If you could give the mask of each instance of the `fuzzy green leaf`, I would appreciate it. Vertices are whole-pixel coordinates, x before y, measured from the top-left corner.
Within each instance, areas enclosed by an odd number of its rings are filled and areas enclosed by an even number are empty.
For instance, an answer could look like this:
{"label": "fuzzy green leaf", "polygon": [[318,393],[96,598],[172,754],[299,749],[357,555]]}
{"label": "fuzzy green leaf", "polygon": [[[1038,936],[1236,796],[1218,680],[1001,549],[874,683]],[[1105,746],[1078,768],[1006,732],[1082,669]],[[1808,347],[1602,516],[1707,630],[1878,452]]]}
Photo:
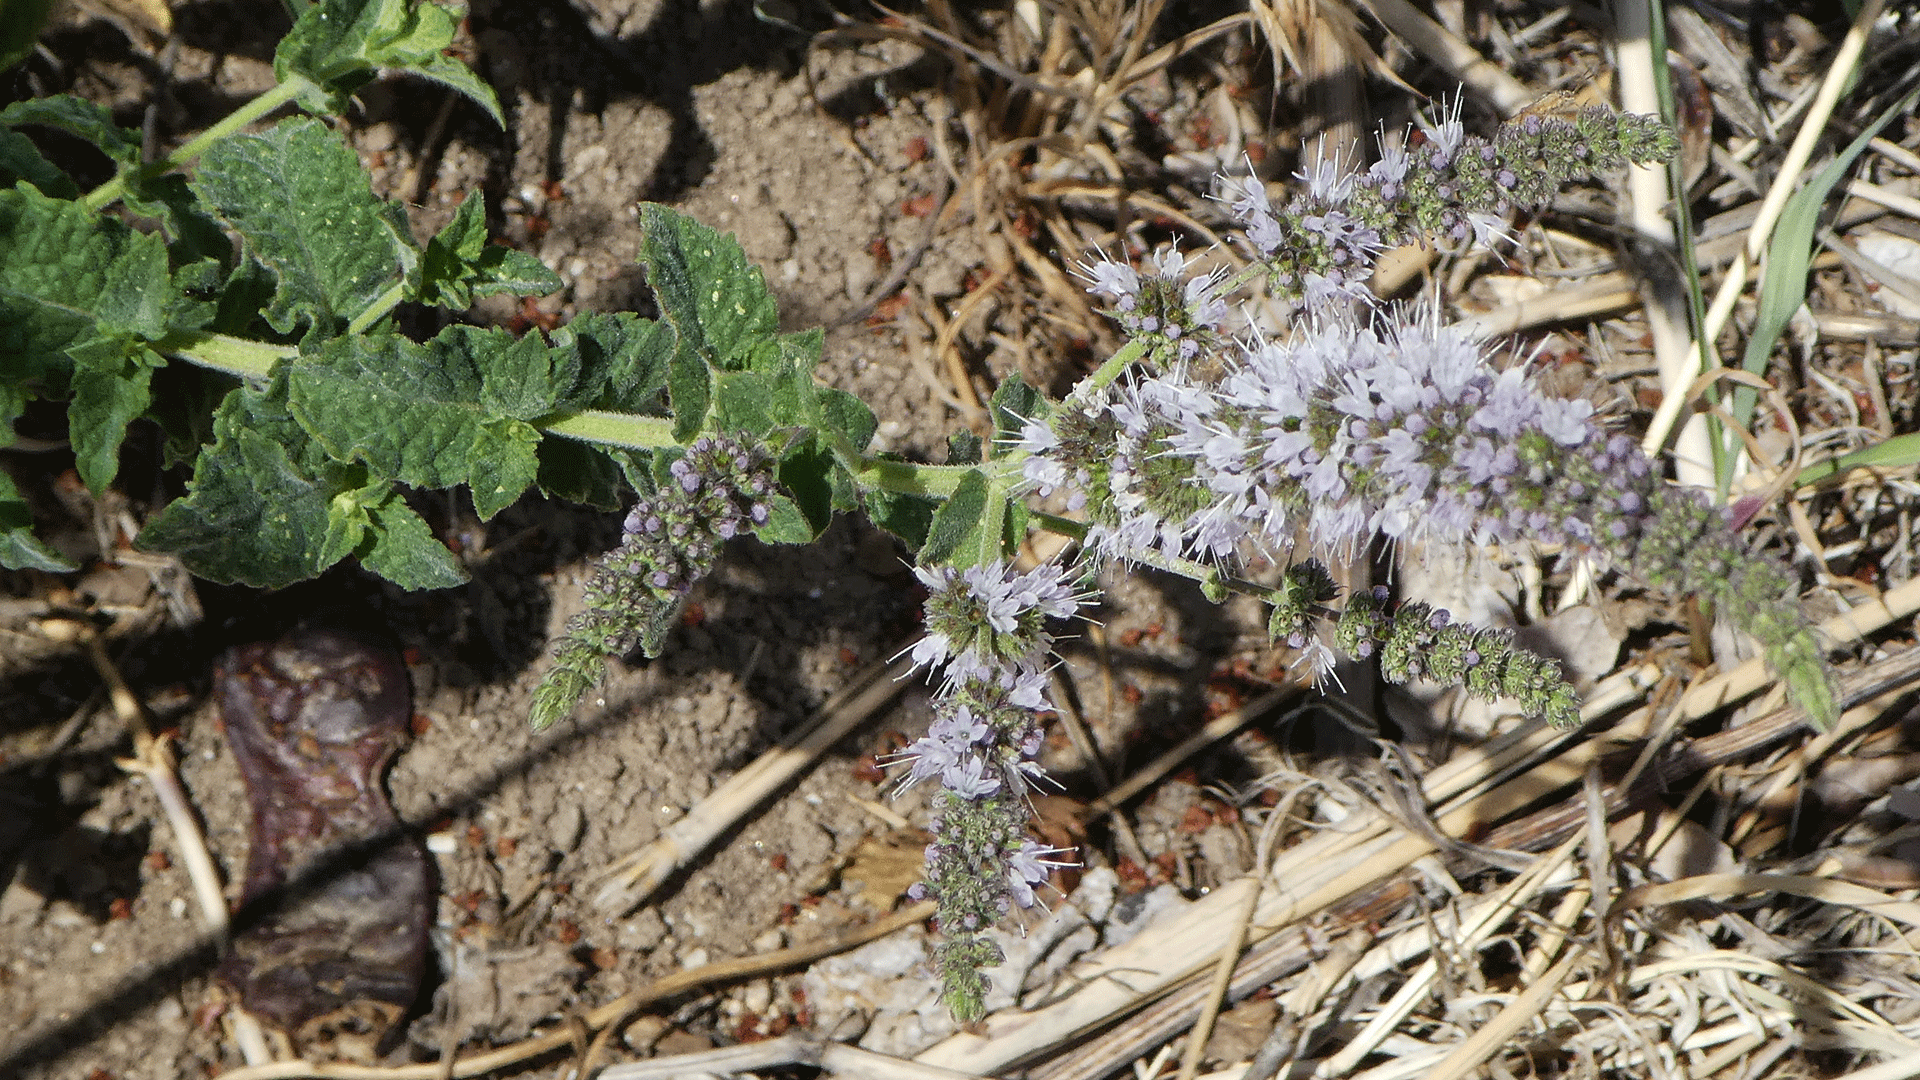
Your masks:
{"label": "fuzzy green leaf", "polygon": [[984,443],[981,439],[970,431],[963,430],[950,433],[947,439],[947,465],[979,465],[984,459],[983,455]]}
{"label": "fuzzy green leaf", "polygon": [[368,522],[366,533],[355,553],[364,567],[408,590],[446,588],[466,583],[470,576],[445,545],[435,539],[429,526],[397,492],[388,492],[385,497],[364,506]]}
{"label": "fuzzy green leaf", "polygon": [[48,197],[24,183],[0,193],[0,250],[7,254],[0,262],[0,371],[10,383],[39,383],[43,391],[54,396],[64,395],[69,367],[66,349],[98,335],[95,314],[105,298],[110,270],[132,242],[132,231],[116,219],[95,216],[74,203]]}
{"label": "fuzzy green leaf", "polygon": [[684,345],[709,365],[726,371],[749,368],[762,346],[778,332],[778,312],[760,270],[747,259],[737,240],[663,206],[647,203],[640,206],[644,239],[639,257],[666,321],[678,332]]}
{"label": "fuzzy green leaf", "polygon": [[787,450],[777,469],[777,477],[807,521],[811,531],[808,540],[817,537],[830,523],[837,499],[833,476],[838,466],[829,450],[821,446],[816,438],[807,438]]}
{"label": "fuzzy green leaf", "polygon": [[32,535],[32,517],[30,508],[15,486],[10,476],[0,470],[0,565],[12,570],[33,569],[55,572],[66,572],[76,569],[75,565],[61,556]]}
{"label": "fuzzy green leaf", "polygon": [[165,359],[144,346],[129,346],[111,339],[97,339],[69,350],[75,364],[68,418],[77,471],[89,490],[97,494],[104,492],[117,474],[120,450],[128,424],[145,412],[151,400],[150,387],[152,372],[165,365]]}
{"label": "fuzzy green leaf", "polygon": [[945,504],[936,513],[917,560],[924,565],[941,565],[951,563],[964,554],[969,557],[983,546],[983,533],[990,494],[990,482],[983,471],[974,468],[965,474]]}
{"label": "fuzzy green leaf", "polygon": [[24,124],[44,126],[67,133],[93,145],[121,166],[131,166],[139,161],[141,140],[139,131],[120,127],[114,122],[111,112],[104,107],[71,95],[64,94],[15,102],[0,111],[0,126],[16,128]]}
{"label": "fuzzy green leaf", "polygon": [[768,522],[755,528],[755,536],[764,542],[791,545],[801,545],[810,543],[819,535],[808,516],[796,502],[784,495],[776,493],[768,499],[770,513]]}
{"label": "fuzzy green leaf", "polygon": [[996,443],[1004,444],[1017,439],[1028,421],[1046,419],[1052,410],[1044,395],[1027,383],[1015,372],[1002,380],[990,399],[990,410],[993,418]]}
{"label": "fuzzy green leaf", "polygon": [[0,0],[0,71],[4,71],[30,55],[53,7],[53,0]]}
{"label": "fuzzy green leaf", "polygon": [[457,91],[481,105],[498,126],[505,127],[496,94],[465,65],[443,53],[453,41],[459,18],[451,9],[412,0],[322,0],[307,7],[275,51],[275,75],[283,82],[298,73],[320,86],[320,92],[304,96],[301,105],[315,112],[344,113],[352,94],[374,78],[379,68],[402,69]]}
{"label": "fuzzy green leaf", "polygon": [[186,497],[172,502],[147,525],[135,542],[142,550],[174,552],[193,574],[213,581],[276,588],[314,577],[355,550],[366,527],[359,500],[341,497],[366,487],[365,470],[314,465],[312,451],[297,427],[287,420],[284,410],[285,381],[278,380],[266,391],[244,387],[230,394],[215,417],[216,443],[200,455]]}
{"label": "fuzzy green leaf", "polygon": [[713,375],[711,367],[691,348],[676,348],[669,361],[667,386],[675,420],[672,434],[681,443],[689,442],[704,426],[713,396]]}
{"label": "fuzzy green leaf", "polygon": [[842,435],[854,452],[864,452],[871,442],[878,428],[878,421],[870,408],[860,398],[840,389],[823,387],[818,390],[818,397],[821,407],[821,426]]}
{"label": "fuzzy green leaf", "polygon": [[612,455],[622,452],[566,438],[549,438],[542,441],[538,449],[539,468],[536,481],[542,494],[608,511],[618,508],[624,464]]}
{"label": "fuzzy green leaf", "polygon": [[870,490],[865,495],[865,506],[870,520],[877,526],[898,537],[905,542],[910,552],[917,552],[922,549],[931,530],[934,517],[942,504],[940,500],[926,496],[890,492],[883,490]]}
{"label": "fuzzy green leaf", "polygon": [[417,258],[411,241],[374,196],[366,172],[345,142],[316,119],[286,121],[258,135],[240,134],[219,141],[202,157],[192,188],[202,201],[240,235],[250,253],[277,274],[278,288],[265,318],[280,333],[293,333],[302,321],[329,337],[393,286]]}
{"label": "fuzzy green leaf", "polygon": [[720,373],[716,379],[713,414],[715,429],[727,432],[744,432],[755,437],[763,436],[775,426],[775,388],[773,378],[758,372]]}
{"label": "fuzzy green leaf", "polygon": [[0,127],[0,187],[9,188],[19,181],[30,183],[44,193],[59,199],[71,199],[78,196],[78,188],[66,174],[44,157],[30,139],[23,135]]}
{"label": "fuzzy green leaf", "polygon": [[222,227],[195,197],[184,175],[175,172],[152,176],[136,173],[123,198],[128,208],[138,214],[160,219],[172,240],[170,255],[175,266],[210,258],[223,267],[232,262],[232,243]]}
{"label": "fuzzy green leaf", "polygon": [[670,326],[626,312],[581,314],[551,335],[556,347],[573,343],[581,355],[582,392],[587,407],[654,416],[664,415],[669,365],[676,349],[676,335]]}
{"label": "fuzzy green leaf", "polygon": [[479,515],[486,520],[517,498],[537,477],[540,434],[525,418],[542,412],[536,402],[563,396],[565,376],[534,356],[538,338],[531,347],[503,332],[455,325],[423,346],[392,333],[335,339],[289,372],[290,407],[301,424],[339,461],[365,461],[376,473],[417,487],[442,488],[468,483]]}
{"label": "fuzzy green leaf", "polygon": [[560,289],[565,283],[533,255],[488,242],[483,195],[476,188],[464,199],[451,222],[427,242],[417,272],[409,287],[412,300],[461,311],[471,306],[475,298],[504,292],[519,295],[543,295]]}

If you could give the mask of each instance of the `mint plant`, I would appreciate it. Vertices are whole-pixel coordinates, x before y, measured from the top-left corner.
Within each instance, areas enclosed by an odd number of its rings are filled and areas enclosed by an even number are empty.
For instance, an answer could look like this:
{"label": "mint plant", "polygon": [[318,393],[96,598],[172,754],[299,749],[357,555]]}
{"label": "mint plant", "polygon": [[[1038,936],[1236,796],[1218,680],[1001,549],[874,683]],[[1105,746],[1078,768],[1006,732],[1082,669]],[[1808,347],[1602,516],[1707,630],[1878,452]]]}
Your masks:
{"label": "mint plant", "polygon": [[[597,564],[532,707],[536,727],[562,719],[601,677],[608,658],[661,652],[680,605],[732,537],[806,544],[839,512],[859,512],[904,541],[930,594],[914,659],[938,680],[933,728],[894,760],[902,784],[939,783],[923,894],[939,900],[946,1002],[963,1020],[981,1013],[995,920],[1039,903],[1048,872],[1067,856],[1026,836],[1054,629],[1092,598],[1101,564],[1150,565],[1195,579],[1211,597],[1252,594],[1271,607],[1269,632],[1323,677],[1338,653],[1378,661],[1388,679],[1431,678],[1566,727],[1579,719],[1579,698],[1554,664],[1418,601],[1394,605],[1385,589],[1342,598],[1320,560],[1359,552],[1377,536],[1450,545],[1544,544],[1593,559],[1662,589],[1701,596],[1761,641],[1799,706],[1823,728],[1837,711],[1827,668],[1785,567],[1749,552],[1704,497],[1670,487],[1629,438],[1607,432],[1586,402],[1558,400],[1426,308],[1376,304],[1362,289],[1377,254],[1421,235],[1456,244],[1497,242],[1512,210],[1538,210],[1564,183],[1673,154],[1672,134],[1648,119],[1590,109],[1570,118],[1526,117],[1482,140],[1448,114],[1358,173],[1323,165],[1278,207],[1258,180],[1231,181],[1226,198],[1252,265],[1233,277],[1197,272],[1172,248],[1139,265],[1103,256],[1082,267],[1128,341],[1059,403],[1012,377],[992,397],[993,438],[956,437],[944,465],[867,453],[876,418],[856,397],[815,382],[822,331],[782,332],[767,284],[732,239],[659,205],[642,206],[642,262],[661,315],[585,314],[548,335],[457,325],[417,342],[393,326],[402,301],[464,310],[480,295],[549,293],[561,282],[533,257],[488,243],[479,195],[422,244],[399,207],[376,198],[354,153],[322,119],[301,115],[245,131],[284,105],[335,115],[382,69],[452,86],[500,118],[491,91],[444,52],[456,25],[451,12],[412,0],[320,0],[301,16],[276,53],[277,86],[158,163],[140,164],[137,137],[96,106],[62,96],[0,110],[0,439],[33,399],[63,400],[80,477],[96,493],[113,484],[128,424],[146,417],[166,432],[169,460],[193,468],[186,495],[159,510],[136,540],[214,581],[275,588],[315,576],[346,558],[408,589],[451,587],[467,575],[405,499],[407,489],[467,488],[483,521],[531,491],[627,513],[623,541]],[[87,139],[119,166],[114,180],[85,194],[31,142],[37,126]],[[0,564],[69,570],[33,532],[25,500],[0,475]],[[1297,306],[1292,326],[1233,323],[1232,298],[1256,282]],[[1079,540],[1077,561],[1017,571],[1012,561],[1034,529]],[[155,396],[155,373],[173,365],[175,395]],[[115,207],[158,224],[135,229]]]}

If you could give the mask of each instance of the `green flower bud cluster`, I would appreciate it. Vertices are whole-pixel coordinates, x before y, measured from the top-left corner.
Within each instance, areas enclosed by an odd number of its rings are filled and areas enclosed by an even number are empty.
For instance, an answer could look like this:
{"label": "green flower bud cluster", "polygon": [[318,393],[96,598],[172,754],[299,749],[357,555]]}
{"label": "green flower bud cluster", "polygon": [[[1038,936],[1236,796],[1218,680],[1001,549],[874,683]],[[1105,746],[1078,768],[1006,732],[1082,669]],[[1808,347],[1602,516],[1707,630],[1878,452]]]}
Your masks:
{"label": "green flower bud cluster", "polygon": [[1335,627],[1335,643],[1348,654],[1363,659],[1377,654],[1383,677],[1397,684],[1419,677],[1444,685],[1463,687],[1470,695],[1487,700],[1510,698],[1518,702],[1527,715],[1540,717],[1557,727],[1568,728],[1580,723],[1580,699],[1556,662],[1516,647],[1508,631],[1453,624],[1449,612],[1421,602],[1406,603],[1388,611],[1388,590],[1380,586],[1350,598]]}
{"label": "green flower bud cluster", "polygon": [[1665,161],[1677,151],[1677,138],[1655,118],[1616,113],[1596,106],[1565,116],[1530,114],[1505,123],[1491,140],[1465,133],[1457,107],[1401,146],[1382,145],[1380,159],[1363,174],[1349,174],[1336,154],[1302,177],[1307,188],[1276,210],[1257,177],[1238,182],[1231,207],[1277,294],[1303,299],[1312,307],[1340,295],[1360,296],[1378,253],[1426,236],[1457,243],[1475,239],[1485,245],[1506,234],[1504,218],[1515,209],[1541,209],[1568,182],[1605,173],[1628,163]]}
{"label": "green flower bud cluster", "polygon": [[909,891],[913,898],[935,897],[939,900],[941,941],[936,947],[935,962],[943,981],[942,999],[957,1020],[966,1023],[982,1016],[988,981],[982,969],[996,965],[1004,958],[988,933],[1009,910],[1007,887],[1009,852],[1019,852],[1027,842],[1025,825],[1029,812],[1024,789],[1004,784],[986,798],[971,798],[947,789],[935,796],[939,811],[930,829],[938,839],[928,847],[924,880]]}

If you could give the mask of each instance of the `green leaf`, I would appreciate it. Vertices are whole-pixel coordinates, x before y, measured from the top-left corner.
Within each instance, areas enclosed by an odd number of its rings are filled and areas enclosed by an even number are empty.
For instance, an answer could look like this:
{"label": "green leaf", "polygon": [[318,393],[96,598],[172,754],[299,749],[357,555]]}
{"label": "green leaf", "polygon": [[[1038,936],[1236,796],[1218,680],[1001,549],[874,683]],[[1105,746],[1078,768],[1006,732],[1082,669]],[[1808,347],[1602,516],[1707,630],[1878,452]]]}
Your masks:
{"label": "green leaf", "polygon": [[756,528],[755,535],[764,542],[791,545],[804,545],[812,542],[818,534],[808,516],[796,502],[784,495],[776,493],[768,499],[770,513],[768,522]]}
{"label": "green leaf", "polygon": [[869,519],[877,526],[898,537],[906,543],[910,552],[919,552],[924,546],[931,529],[935,515],[942,504],[941,500],[927,496],[897,493],[875,488],[865,493],[865,502]]}
{"label": "green leaf", "polygon": [[676,348],[669,362],[667,386],[675,420],[673,431],[675,439],[682,443],[689,442],[704,426],[711,402],[713,390],[712,369],[697,353],[688,348]]}
{"label": "green leaf", "polygon": [[684,346],[706,363],[722,370],[746,370],[758,349],[778,333],[778,312],[760,270],[747,259],[737,240],[663,206],[644,202],[640,209],[644,238],[639,256],[664,317],[679,334]]}
{"label": "green leaf", "polygon": [[163,241],[156,235],[134,233],[120,254],[106,269],[102,294],[94,310],[95,320],[101,332],[153,340],[164,335],[168,328],[166,312],[174,296],[168,270],[168,254]]}
{"label": "green leaf", "polygon": [[144,550],[176,553],[193,574],[220,583],[276,588],[314,577],[353,551],[362,538],[366,520],[352,498],[335,505],[336,497],[365,487],[364,471],[333,468],[312,469],[304,439],[284,415],[285,379],[278,379],[265,391],[243,386],[228,396],[215,418],[216,443],[200,455],[186,496],[171,503],[143,529],[135,545]]}
{"label": "green leaf", "polygon": [[462,355],[482,376],[480,405],[488,414],[530,421],[551,414],[569,399],[579,378],[580,356],[576,346],[549,348],[538,333],[528,333],[517,339],[501,328],[449,327],[436,339]]}
{"label": "green leaf", "polygon": [[150,384],[153,372],[166,364],[164,358],[143,346],[128,347],[111,339],[97,339],[69,350],[75,362],[68,425],[79,475],[89,490],[97,494],[104,492],[117,474],[120,450],[128,424],[145,412],[150,402]]}
{"label": "green leaf", "polygon": [[160,219],[173,239],[170,256],[175,266],[210,258],[223,267],[232,262],[232,244],[226,233],[194,196],[185,176],[176,172],[150,176],[138,173],[123,197],[128,208],[139,214]]}
{"label": "green leaf", "polygon": [[470,576],[449,550],[434,537],[429,526],[398,493],[389,491],[385,497],[364,507],[368,520],[368,528],[355,554],[367,569],[408,590],[446,588],[466,583]]}
{"label": "green leaf", "polygon": [[669,365],[676,348],[676,336],[671,327],[628,312],[608,314],[591,312],[578,316],[551,336],[557,347],[573,342],[581,355],[583,403],[593,408],[655,416],[664,415]]}
{"label": "green leaf", "polygon": [[26,181],[47,195],[62,199],[72,199],[78,197],[78,188],[65,173],[46,159],[27,136],[0,127],[0,187],[10,188],[17,182]]}
{"label": "green leaf", "polygon": [[30,55],[53,7],[54,0],[0,0],[0,71],[4,71]]}
{"label": "green leaf", "polygon": [[45,196],[33,186],[22,184],[0,193],[0,294],[0,384],[35,386],[44,396],[65,396],[71,367],[68,349],[102,339],[153,338],[165,332],[164,315],[172,295],[166,276],[166,255],[158,238],[139,236],[116,219],[97,215],[74,203]]}
{"label": "green leaf", "polygon": [[238,134],[216,142],[202,158],[191,186],[200,199],[240,235],[250,253],[277,274],[278,288],[265,318],[276,331],[292,334],[303,321],[330,337],[398,282],[415,258],[411,238],[400,231],[370,190],[369,177],[345,142],[316,119],[298,119],[281,123],[258,135]]}
{"label": "green leaf", "polygon": [[624,464],[612,455],[622,452],[567,438],[550,438],[542,441],[538,449],[539,462],[537,484],[544,495],[609,511],[618,508]]}
{"label": "green leaf", "polygon": [[1873,468],[1896,469],[1920,463],[1920,433],[1908,433],[1890,437],[1877,443],[1802,468],[1794,479],[1794,486],[1803,486],[1858,468]]}
{"label": "green leaf", "polygon": [[1001,381],[990,401],[990,411],[993,418],[996,444],[1006,444],[1018,439],[1027,422],[1046,419],[1053,410],[1044,395],[1026,383],[1018,373],[1013,373]]}
{"label": "green leaf", "polygon": [[16,128],[26,123],[56,129],[88,142],[123,167],[135,165],[140,157],[141,139],[139,131],[120,127],[114,122],[110,109],[71,95],[64,94],[18,101],[0,111],[0,126]]}
{"label": "green leaf", "polygon": [[393,333],[336,338],[289,371],[289,402],[294,417],[339,461],[364,461],[378,474],[418,487],[441,488],[469,484],[477,512],[486,520],[517,498],[537,477],[540,432],[523,418],[500,408],[522,412],[540,397],[557,398],[551,383],[544,395],[537,390],[539,364],[529,359],[532,350],[503,331],[452,326],[423,346]]}
{"label": "green leaf", "polygon": [[717,376],[713,412],[715,429],[728,432],[743,432],[757,438],[763,436],[775,426],[775,389],[773,379],[759,372],[722,373]]}
{"label": "green leaf", "polygon": [[12,570],[33,569],[54,572],[68,572],[78,568],[33,536],[31,510],[6,472],[0,470],[0,565]]}
{"label": "green leaf", "polygon": [[822,387],[817,390],[821,409],[821,426],[842,435],[855,453],[862,452],[867,448],[878,428],[878,422],[870,408],[859,398],[845,391],[835,388]]}
{"label": "green leaf", "polygon": [[[942,565],[952,563],[964,553],[969,557],[982,546],[982,535],[990,494],[990,482],[984,472],[975,468],[964,475],[953,493],[934,515],[928,534],[917,558],[922,565]],[[974,565],[970,558],[964,565]]]}
{"label": "green leaf", "polygon": [[[1885,110],[1787,201],[1767,246],[1766,265],[1759,292],[1755,324],[1741,364],[1747,372],[1763,377],[1781,333],[1805,301],[1814,237],[1824,201],[1867,145],[1893,118],[1909,116],[1920,99],[1920,85]],[[1746,426],[1759,397],[1753,387],[1735,386],[1730,412],[1739,425]]]}
{"label": "green leaf", "polygon": [[412,300],[461,311],[471,306],[475,298],[504,292],[519,295],[542,295],[559,290],[565,283],[534,256],[488,242],[483,194],[477,188],[469,192],[450,223],[428,242],[409,290]]}
{"label": "green leaf", "polygon": [[830,450],[819,445],[818,439],[807,438],[790,448],[780,462],[777,473],[780,484],[790,495],[807,522],[810,530],[808,540],[818,536],[830,523],[835,504],[835,491],[831,478],[838,466]]}
{"label": "green leaf", "polygon": [[983,441],[970,431],[963,430],[950,433],[947,440],[947,465],[977,465],[983,462]]}
{"label": "green leaf", "polygon": [[274,60],[275,74],[282,83],[294,75],[305,76],[321,89],[302,97],[300,104],[314,112],[345,113],[351,95],[375,77],[378,68],[402,69],[451,88],[480,104],[497,125],[505,127],[496,94],[466,66],[442,52],[451,44],[459,21],[452,11],[434,4],[399,0],[321,0],[306,8],[277,49]]}

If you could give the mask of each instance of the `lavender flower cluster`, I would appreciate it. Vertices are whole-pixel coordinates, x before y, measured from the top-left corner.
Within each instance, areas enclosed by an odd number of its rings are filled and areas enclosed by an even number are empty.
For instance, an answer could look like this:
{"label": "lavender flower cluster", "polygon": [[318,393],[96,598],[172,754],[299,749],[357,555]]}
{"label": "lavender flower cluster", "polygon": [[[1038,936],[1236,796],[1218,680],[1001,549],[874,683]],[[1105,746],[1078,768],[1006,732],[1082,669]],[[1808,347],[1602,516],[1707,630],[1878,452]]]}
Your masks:
{"label": "lavender flower cluster", "polygon": [[[1813,692],[1805,703],[1817,722],[1832,719],[1823,666],[1817,642],[1791,605],[1792,578],[1779,564],[1750,556],[1702,496],[1666,486],[1633,440],[1601,429],[1588,402],[1547,397],[1522,366],[1496,370],[1469,336],[1456,328],[1389,309],[1371,324],[1326,318],[1287,340],[1252,338],[1239,343],[1219,379],[1202,379],[1187,364],[1121,381],[1069,402],[1047,422],[1030,422],[1022,432],[1024,483],[1038,492],[1065,491],[1069,505],[1086,513],[1089,548],[1101,557],[1131,561],[1167,556],[1232,564],[1290,553],[1303,535],[1316,551],[1350,556],[1374,536],[1457,545],[1524,541],[1559,546],[1626,569],[1655,588],[1706,595],[1761,641],[1778,669]],[[1468,682],[1535,687],[1520,697],[1561,723],[1578,717],[1558,690],[1543,692],[1529,673]]]}
{"label": "lavender flower cluster", "polygon": [[605,658],[623,656],[638,647],[655,657],[696,582],[711,570],[723,542],[769,521],[774,484],[771,458],[761,446],[725,435],[702,436],[667,466],[665,482],[654,492],[639,499],[625,518],[622,543],[598,561],[584,591],[585,609],[569,621],[566,634],[555,650],[555,662],[536,692],[532,712],[533,727],[542,729],[566,713],[602,676]]}
{"label": "lavender flower cluster", "polygon": [[915,571],[930,593],[923,610],[927,634],[911,651],[916,664],[942,676],[933,701],[936,717],[927,735],[906,747],[891,763],[905,768],[902,788],[927,780],[939,780],[925,880],[912,889],[914,899],[936,898],[943,939],[935,955],[949,1009],[963,1022],[980,1016],[987,986],[981,970],[1002,959],[987,931],[1012,908],[1032,908],[1053,867],[1072,865],[1064,850],[1046,847],[1026,837],[1027,789],[1045,777],[1036,760],[1043,739],[1036,713],[1049,710],[1045,670],[1053,642],[1046,620],[1073,616],[1084,599],[1062,567],[1048,563],[1021,574],[999,562],[968,568],[922,567]]}
{"label": "lavender flower cluster", "polygon": [[1304,177],[1306,188],[1276,209],[1258,177],[1230,183],[1231,208],[1255,257],[1263,263],[1271,288],[1279,295],[1305,299],[1311,308],[1342,295],[1364,298],[1364,284],[1379,253],[1425,236],[1488,245],[1506,236],[1505,218],[1515,210],[1541,210],[1567,182],[1602,174],[1630,162],[1666,161],[1676,150],[1676,136],[1656,119],[1589,107],[1568,116],[1531,114],[1503,124],[1492,140],[1465,133],[1457,103],[1436,122],[1423,122],[1418,136],[1403,147],[1381,140],[1379,159],[1363,173],[1350,171],[1337,153],[1326,157]]}

